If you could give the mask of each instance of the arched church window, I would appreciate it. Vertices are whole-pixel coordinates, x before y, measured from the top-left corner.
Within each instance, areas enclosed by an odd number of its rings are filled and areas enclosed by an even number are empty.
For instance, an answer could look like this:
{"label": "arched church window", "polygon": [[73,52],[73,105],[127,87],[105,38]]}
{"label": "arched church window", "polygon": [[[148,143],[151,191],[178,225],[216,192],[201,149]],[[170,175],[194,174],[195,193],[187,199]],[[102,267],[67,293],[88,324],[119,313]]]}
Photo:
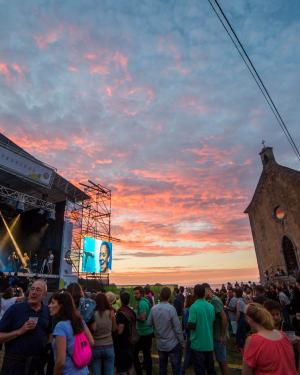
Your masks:
{"label": "arched church window", "polygon": [[282,249],[286,265],[288,275],[289,274],[291,274],[298,270],[299,265],[298,264],[296,249],[293,243],[288,236],[284,236],[282,240]]}

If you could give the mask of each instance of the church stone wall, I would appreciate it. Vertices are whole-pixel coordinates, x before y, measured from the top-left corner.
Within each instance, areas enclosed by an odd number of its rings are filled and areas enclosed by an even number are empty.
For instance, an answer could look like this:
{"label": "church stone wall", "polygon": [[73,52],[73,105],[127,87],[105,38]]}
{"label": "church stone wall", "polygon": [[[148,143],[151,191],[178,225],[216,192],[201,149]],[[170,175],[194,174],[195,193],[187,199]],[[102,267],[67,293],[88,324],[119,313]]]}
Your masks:
{"label": "church stone wall", "polygon": [[[288,236],[295,246],[299,265],[300,257],[300,173],[281,166],[275,163],[272,167],[262,173],[268,173],[261,189],[257,194],[254,205],[248,211],[260,275],[262,279],[264,271],[279,268],[286,270],[286,266],[282,248],[282,240],[284,235]],[[286,212],[286,217],[281,221],[275,218],[274,211],[277,206],[282,207]]]}

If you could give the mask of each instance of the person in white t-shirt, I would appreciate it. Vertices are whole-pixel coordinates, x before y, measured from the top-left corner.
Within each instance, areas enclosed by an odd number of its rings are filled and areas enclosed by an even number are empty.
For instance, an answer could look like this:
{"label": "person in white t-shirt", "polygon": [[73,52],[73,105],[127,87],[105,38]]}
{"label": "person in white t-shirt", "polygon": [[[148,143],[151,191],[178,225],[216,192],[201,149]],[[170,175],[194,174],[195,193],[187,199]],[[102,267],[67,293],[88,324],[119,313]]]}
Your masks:
{"label": "person in white t-shirt", "polygon": [[48,254],[47,261],[47,263],[48,273],[51,274],[53,273],[53,268],[54,256],[52,251],[50,250]]}
{"label": "person in white t-shirt", "polygon": [[11,306],[17,302],[20,302],[24,300],[25,298],[22,288],[17,288],[20,295],[18,296],[14,296],[14,289],[10,287],[11,288],[6,289],[1,298],[0,303],[0,319],[2,319],[2,317],[4,314],[8,309]]}

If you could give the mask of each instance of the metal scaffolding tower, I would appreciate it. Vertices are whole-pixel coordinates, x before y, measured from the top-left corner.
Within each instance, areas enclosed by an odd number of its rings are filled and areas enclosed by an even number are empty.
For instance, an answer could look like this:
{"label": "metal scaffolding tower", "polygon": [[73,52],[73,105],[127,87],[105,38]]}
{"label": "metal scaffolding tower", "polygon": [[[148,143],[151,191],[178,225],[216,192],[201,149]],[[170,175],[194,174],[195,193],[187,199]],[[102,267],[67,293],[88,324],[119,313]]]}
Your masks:
{"label": "metal scaffolding tower", "polygon": [[84,192],[92,198],[88,201],[86,201],[83,207],[83,217],[82,228],[83,236],[86,237],[88,236],[104,240],[111,241],[111,190],[99,184],[95,184],[95,183],[89,180],[87,184],[79,184],[84,187]]}
{"label": "metal scaffolding tower", "polygon": [[70,260],[72,263],[73,272],[78,274],[79,277],[92,278],[102,280],[106,278],[108,279],[108,274],[101,273],[91,275],[81,271],[81,261],[83,253],[83,241],[85,237],[92,237],[101,240],[118,242],[120,240],[111,236],[111,190],[99,184],[97,184],[89,180],[87,184],[80,184],[83,188],[85,193],[91,198],[82,202],[73,203],[68,202],[66,209],[66,218],[73,223],[73,231],[72,246],[70,254]]}

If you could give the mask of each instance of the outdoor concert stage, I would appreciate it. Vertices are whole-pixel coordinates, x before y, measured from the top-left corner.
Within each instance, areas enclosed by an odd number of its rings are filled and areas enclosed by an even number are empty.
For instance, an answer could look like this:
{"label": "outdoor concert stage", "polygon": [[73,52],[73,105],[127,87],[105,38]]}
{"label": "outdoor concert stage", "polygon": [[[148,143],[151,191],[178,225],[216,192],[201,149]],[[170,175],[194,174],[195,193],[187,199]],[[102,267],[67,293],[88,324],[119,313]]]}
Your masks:
{"label": "outdoor concert stage", "polygon": [[[41,277],[47,279],[50,284],[58,286],[80,279],[89,279],[86,274],[81,274],[82,248],[83,238],[93,233],[95,237],[110,241],[110,205],[111,191],[90,181],[88,185],[83,185],[85,191],[80,189],[57,173],[56,169],[45,164],[28,153],[0,133],[0,270],[5,273],[12,272],[17,272],[20,277],[28,278]],[[103,283],[110,278],[103,274],[90,277],[91,281],[97,279]],[[95,207],[95,199],[101,199],[103,213],[99,211],[99,206]],[[109,199],[109,205],[105,206],[105,199]],[[107,228],[105,219],[109,224]],[[100,230],[105,227],[106,231]]]}

